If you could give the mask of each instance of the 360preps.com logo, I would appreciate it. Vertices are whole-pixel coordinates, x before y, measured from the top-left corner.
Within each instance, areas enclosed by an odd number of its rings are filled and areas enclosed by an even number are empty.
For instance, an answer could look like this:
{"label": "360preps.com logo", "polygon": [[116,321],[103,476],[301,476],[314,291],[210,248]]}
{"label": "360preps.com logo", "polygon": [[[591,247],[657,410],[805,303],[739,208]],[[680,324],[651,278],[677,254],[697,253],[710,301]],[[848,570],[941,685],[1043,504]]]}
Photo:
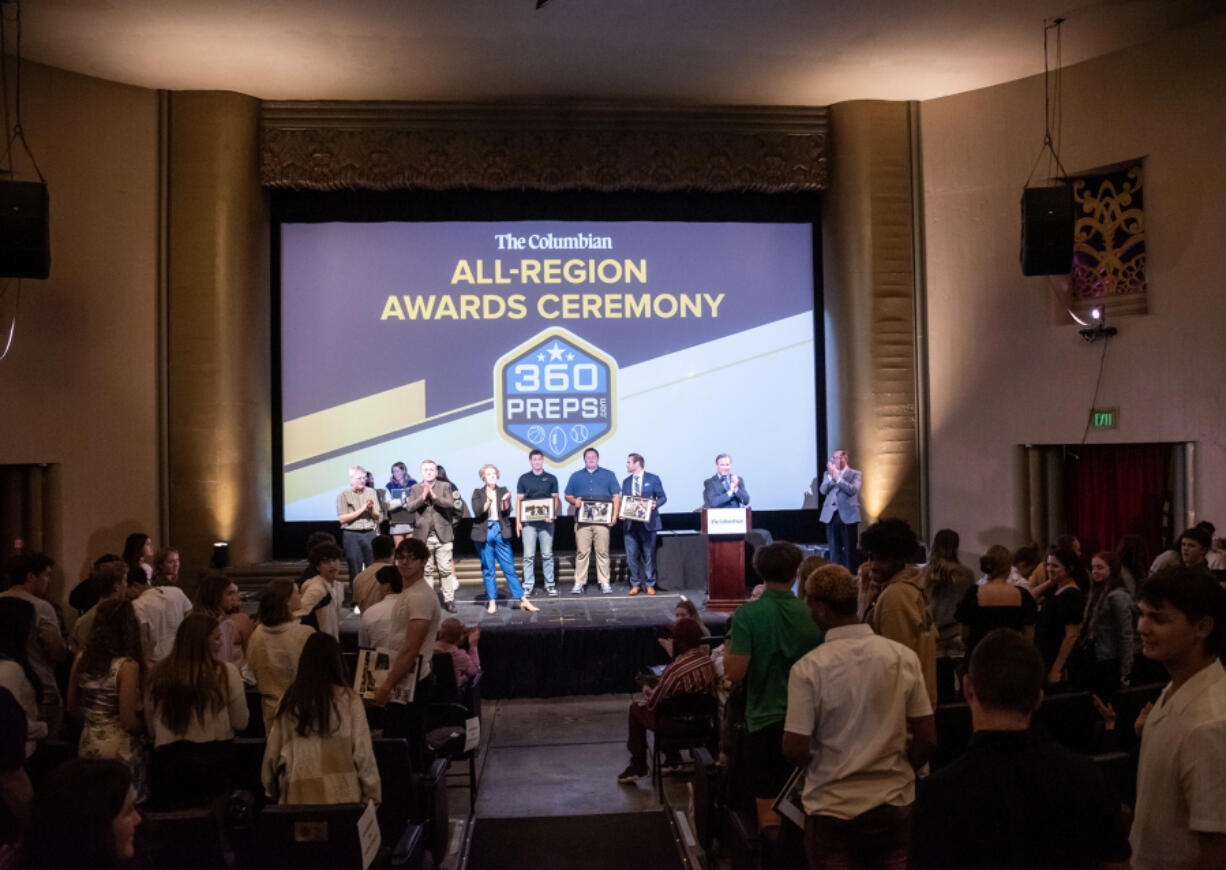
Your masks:
{"label": "360preps.com logo", "polygon": [[493,373],[498,430],[506,439],[531,449],[540,449],[551,464],[560,465],[611,435],[615,427],[615,396],[616,362],[602,351],[565,329],[555,327],[543,331],[499,359],[495,364]]}

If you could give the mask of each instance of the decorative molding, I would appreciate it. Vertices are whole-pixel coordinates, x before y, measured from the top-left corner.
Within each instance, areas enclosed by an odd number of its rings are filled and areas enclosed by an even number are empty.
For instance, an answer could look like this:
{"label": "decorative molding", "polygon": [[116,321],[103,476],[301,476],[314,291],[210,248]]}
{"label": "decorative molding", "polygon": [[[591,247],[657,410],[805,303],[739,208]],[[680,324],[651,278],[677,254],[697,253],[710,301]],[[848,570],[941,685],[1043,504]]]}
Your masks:
{"label": "decorative molding", "polygon": [[1105,303],[1113,314],[1144,314],[1147,310],[1146,248],[1143,191],[1142,164],[1138,161],[1116,169],[1073,178],[1075,214],[1073,267],[1069,286],[1074,310],[1085,310]]}
{"label": "decorative molding", "polygon": [[264,187],[315,190],[368,189],[378,190],[479,188],[484,189],[706,191],[802,192],[827,188],[828,113],[825,107],[672,107],[501,105],[385,102],[265,102],[261,110],[260,175]]}

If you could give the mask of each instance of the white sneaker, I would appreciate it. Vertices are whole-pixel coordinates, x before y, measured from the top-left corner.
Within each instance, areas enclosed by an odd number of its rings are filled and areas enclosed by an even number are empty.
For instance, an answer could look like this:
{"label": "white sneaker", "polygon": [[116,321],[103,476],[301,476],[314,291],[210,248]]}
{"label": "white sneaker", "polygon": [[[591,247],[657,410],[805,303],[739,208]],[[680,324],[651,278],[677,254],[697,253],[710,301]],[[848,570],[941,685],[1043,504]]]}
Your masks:
{"label": "white sneaker", "polygon": [[584,587],[580,585],[576,585],[572,588],[571,593],[573,595],[582,595],[584,591]]}

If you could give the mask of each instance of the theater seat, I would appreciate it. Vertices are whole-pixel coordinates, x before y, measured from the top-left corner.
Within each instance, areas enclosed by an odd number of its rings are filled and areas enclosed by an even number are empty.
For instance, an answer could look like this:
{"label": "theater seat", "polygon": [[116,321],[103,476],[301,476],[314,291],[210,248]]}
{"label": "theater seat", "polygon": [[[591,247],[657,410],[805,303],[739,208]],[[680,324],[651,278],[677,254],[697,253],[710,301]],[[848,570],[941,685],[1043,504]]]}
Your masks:
{"label": "theater seat", "polygon": [[[286,867],[295,870],[332,870],[336,868],[362,868],[361,845],[358,830],[358,821],[366,808],[360,802],[331,805],[270,805],[263,810],[258,818],[255,837],[257,866],[268,868]],[[393,844],[384,843],[370,868],[384,868],[389,866]]]}
{"label": "theater seat", "polygon": [[137,854],[147,859],[150,867],[173,867],[177,870],[227,870],[235,866],[234,855],[227,850],[224,842],[221,824],[214,810],[197,809],[162,813],[144,811],[136,834]]}

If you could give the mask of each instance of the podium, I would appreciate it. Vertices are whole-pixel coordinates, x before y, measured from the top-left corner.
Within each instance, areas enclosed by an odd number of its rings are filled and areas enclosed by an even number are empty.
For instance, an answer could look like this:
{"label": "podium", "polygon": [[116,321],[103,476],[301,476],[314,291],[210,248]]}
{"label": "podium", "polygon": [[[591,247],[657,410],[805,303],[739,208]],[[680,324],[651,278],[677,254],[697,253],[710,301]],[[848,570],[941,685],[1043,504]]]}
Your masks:
{"label": "podium", "polygon": [[751,527],[751,510],[747,508],[712,508],[702,510],[701,530],[708,547],[708,568],[706,609],[723,612],[732,612],[746,600],[745,574],[745,538]]}

